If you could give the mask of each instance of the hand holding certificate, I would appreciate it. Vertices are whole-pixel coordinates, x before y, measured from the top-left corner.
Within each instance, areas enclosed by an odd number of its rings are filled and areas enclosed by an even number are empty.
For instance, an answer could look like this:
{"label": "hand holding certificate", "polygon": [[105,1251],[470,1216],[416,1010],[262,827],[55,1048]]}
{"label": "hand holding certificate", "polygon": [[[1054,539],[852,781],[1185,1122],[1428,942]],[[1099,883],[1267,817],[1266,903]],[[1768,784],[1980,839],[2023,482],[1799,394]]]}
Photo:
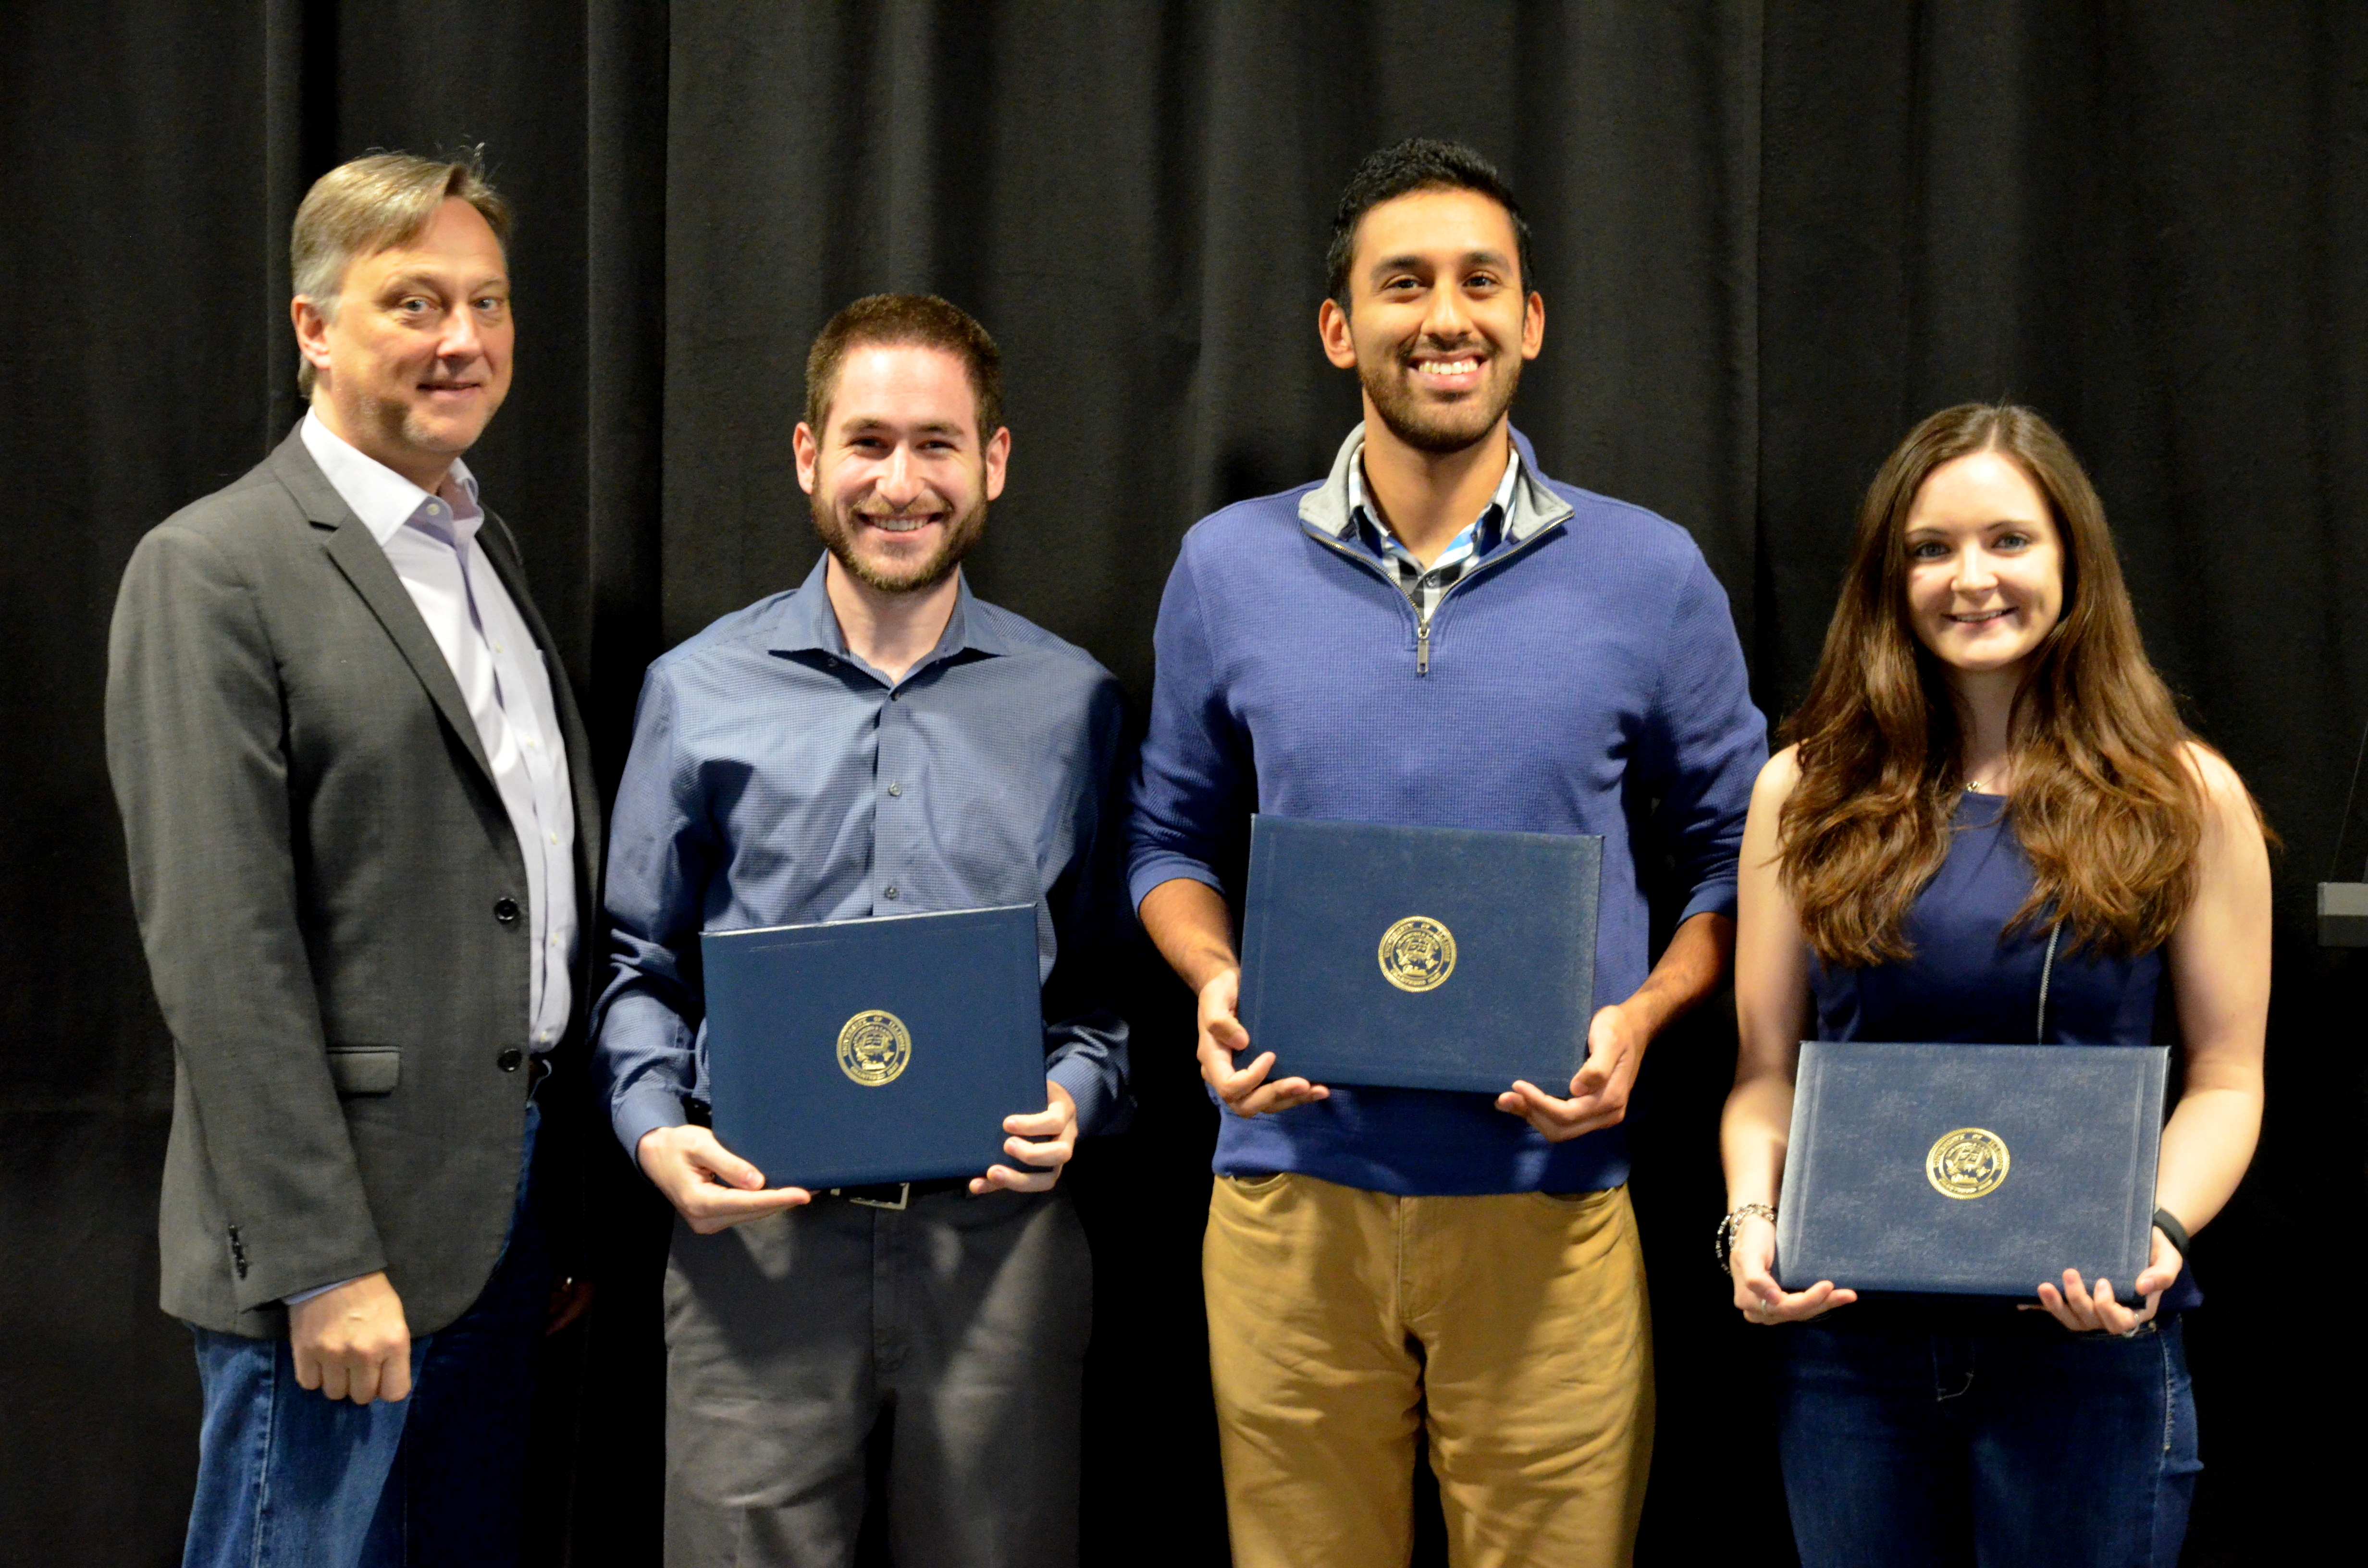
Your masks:
{"label": "hand holding certificate", "polygon": [[[643,1137],[636,1156],[641,1168],[698,1233],[710,1234],[759,1215],[806,1204],[814,1195],[803,1187],[767,1187],[763,1172],[724,1147],[709,1128],[687,1125],[655,1130]],[[1054,1186],[1073,1155],[1077,1129],[1075,1104],[1067,1090],[1047,1080],[1048,1108],[1042,1112],[1008,1116],[1002,1120],[1010,1164],[995,1164],[967,1185],[973,1196],[995,1190],[1045,1191]]]}
{"label": "hand holding certificate", "polygon": [[695,1229],[703,1233],[803,1203],[821,1189],[966,1178],[971,1192],[1051,1187],[1075,1146],[1076,1108],[1067,1093],[1045,1080],[1034,906],[703,934],[709,1078],[716,1128],[663,1128],[643,1137],[636,1157]]}
{"label": "hand holding certificate", "polygon": [[[1235,1051],[1235,1072],[1284,1074],[1274,1098],[1303,1102],[1319,1084],[1344,1083],[1511,1095],[1507,1109],[1527,1116],[1549,1136],[1576,1136],[1610,1107],[1594,1102],[1632,1073],[1640,1047],[1630,1021],[1615,1009],[1592,1010],[1596,920],[1602,840],[1599,837],[1301,821],[1261,815],[1254,819],[1236,1020],[1227,996],[1202,986],[1202,1017],[1209,1045]],[[1564,1101],[1538,1087],[1567,1085],[1576,1100]],[[1271,1052],[1265,1069],[1245,1051]]]}
{"label": "hand holding certificate", "polygon": [[1624,1120],[1628,1096],[1651,1034],[1626,1008],[1613,1005],[1597,1010],[1588,1027],[1587,1059],[1567,1085],[1567,1098],[1557,1096],[1525,1080],[1517,1080],[1511,1090],[1497,1097],[1497,1108],[1521,1117],[1551,1142],[1564,1142]]}
{"label": "hand holding certificate", "polygon": [[2182,1256],[2157,1226],[2151,1233],[2148,1263],[2130,1288],[2142,1304],[2133,1310],[2117,1298],[2110,1279],[2099,1278],[2093,1289],[2086,1288],[2078,1268],[2065,1269],[2062,1289],[2044,1280],[2038,1287],[2040,1307],[2066,1327],[2077,1332],[2107,1332],[2124,1335],[2156,1316],[2162,1294],[2175,1281],[2185,1262]]}
{"label": "hand holding certificate", "polygon": [[1271,1051],[1251,1055],[1251,1040],[1238,1016],[1241,972],[1237,967],[1226,967],[1201,987],[1198,996],[1198,1053],[1204,1079],[1230,1110],[1246,1117],[1266,1114],[1327,1098],[1330,1091],[1301,1075],[1268,1081],[1277,1060]]}
{"label": "hand holding certificate", "polygon": [[1073,1154],[1078,1130],[1075,1100],[1061,1085],[1046,1079],[1047,1108],[1042,1112],[1007,1116],[1001,1125],[1008,1134],[1003,1149],[1012,1163],[992,1165],[983,1176],[972,1178],[967,1188],[973,1196],[995,1190],[1045,1191],[1054,1186]]}
{"label": "hand holding certificate", "polygon": [[810,1202],[812,1193],[797,1186],[768,1189],[762,1171],[725,1148],[709,1128],[689,1124],[653,1130],[643,1137],[635,1152],[636,1163],[697,1233],[710,1235],[744,1221]]}
{"label": "hand holding certificate", "polygon": [[1783,1175],[1774,1274],[1791,1292],[1838,1281],[1862,1291],[2031,1298],[2074,1328],[2128,1327],[2177,1272],[2153,1219],[2168,1052],[2157,1047],[1807,1042],[1802,1045]]}

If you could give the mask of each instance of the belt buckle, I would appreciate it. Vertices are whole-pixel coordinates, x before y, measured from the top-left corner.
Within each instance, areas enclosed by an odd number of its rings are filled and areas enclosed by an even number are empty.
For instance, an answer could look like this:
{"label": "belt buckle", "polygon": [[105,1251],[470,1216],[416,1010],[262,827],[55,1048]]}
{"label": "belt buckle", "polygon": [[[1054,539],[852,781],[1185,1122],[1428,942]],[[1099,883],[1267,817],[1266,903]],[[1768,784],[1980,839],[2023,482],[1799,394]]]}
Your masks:
{"label": "belt buckle", "polygon": [[909,1207],[911,1183],[906,1181],[898,1184],[899,1195],[894,1201],[856,1196],[850,1193],[847,1195],[847,1200],[852,1204],[894,1211],[903,1211]]}

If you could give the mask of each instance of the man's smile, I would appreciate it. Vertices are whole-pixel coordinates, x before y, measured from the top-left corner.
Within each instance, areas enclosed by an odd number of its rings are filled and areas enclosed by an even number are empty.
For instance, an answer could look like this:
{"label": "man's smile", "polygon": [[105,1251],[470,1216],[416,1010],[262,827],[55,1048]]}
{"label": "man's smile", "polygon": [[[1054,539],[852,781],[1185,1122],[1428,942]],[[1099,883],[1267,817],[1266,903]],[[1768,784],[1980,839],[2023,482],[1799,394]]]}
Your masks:
{"label": "man's smile", "polygon": [[884,532],[901,534],[916,532],[931,524],[942,523],[947,516],[943,511],[931,511],[924,513],[871,515],[859,512],[855,515],[860,522]]}
{"label": "man's smile", "polygon": [[1487,358],[1475,351],[1462,351],[1452,355],[1432,353],[1410,357],[1407,363],[1418,384],[1443,392],[1464,392],[1477,389]]}

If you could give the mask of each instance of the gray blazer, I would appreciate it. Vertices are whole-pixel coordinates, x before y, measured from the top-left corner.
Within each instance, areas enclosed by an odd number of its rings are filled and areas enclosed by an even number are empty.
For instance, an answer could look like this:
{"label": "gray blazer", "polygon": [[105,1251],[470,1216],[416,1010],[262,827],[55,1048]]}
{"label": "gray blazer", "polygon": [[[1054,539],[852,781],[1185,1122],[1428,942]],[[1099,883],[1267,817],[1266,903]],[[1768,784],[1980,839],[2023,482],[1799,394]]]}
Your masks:
{"label": "gray blazer", "polygon": [[[291,433],[260,466],[151,530],[126,568],[111,625],[106,714],[108,767],[125,825],[133,899],[155,990],[176,1051],[176,1097],[161,1199],[162,1306],[194,1325],[262,1338],[285,1333],[284,1295],[384,1268],[416,1335],[441,1329],[472,1304],[497,1260],[516,1193],[529,1074],[530,939],[524,861],[462,697],[427,625],[380,547]],[[567,681],[528,592],[507,527],[491,517],[478,538],[547,658],[573,783],[582,929],[571,1055],[580,1056],[603,842],[589,749]]]}

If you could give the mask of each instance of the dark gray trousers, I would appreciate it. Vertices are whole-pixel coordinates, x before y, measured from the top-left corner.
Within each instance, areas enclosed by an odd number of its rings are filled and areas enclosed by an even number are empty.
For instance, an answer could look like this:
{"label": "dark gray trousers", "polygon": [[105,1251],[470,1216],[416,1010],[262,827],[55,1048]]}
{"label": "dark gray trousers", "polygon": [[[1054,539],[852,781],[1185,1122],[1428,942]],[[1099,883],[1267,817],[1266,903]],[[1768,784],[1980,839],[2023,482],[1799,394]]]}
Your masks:
{"label": "dark gray trousers", "polygon": [[932,1194],[896,1212],[829,1199],[702,1237],[677,1222],[666,1288],[668,1382],[666,1568],[837,1568],[851,1564],[866,1500],[865,1444],[881,1413],[894,1407],[886,1515],[896,1568],[1066,1568],[1076,1561],[1081,1369],[1090,1324],[1090,1264],[1082,1229],[1064,1190],[1045,1194]]}

